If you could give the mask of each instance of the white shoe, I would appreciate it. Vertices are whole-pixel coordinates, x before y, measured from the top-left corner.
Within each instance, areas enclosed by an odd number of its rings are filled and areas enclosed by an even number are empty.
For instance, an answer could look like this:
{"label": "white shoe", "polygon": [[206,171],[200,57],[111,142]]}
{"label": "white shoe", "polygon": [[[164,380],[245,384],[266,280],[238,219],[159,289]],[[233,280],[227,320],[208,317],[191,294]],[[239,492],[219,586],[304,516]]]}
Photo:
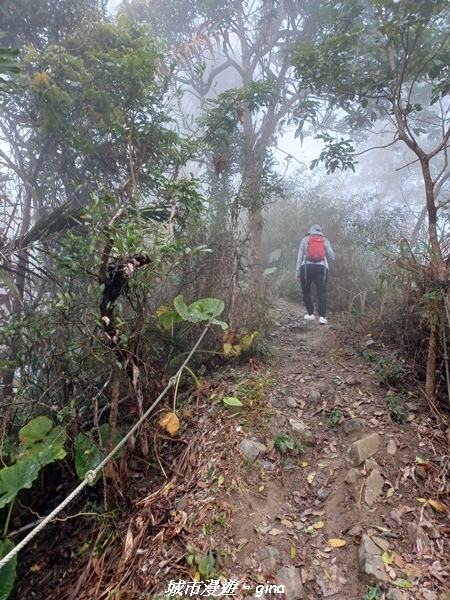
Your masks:
{"label": "white shoe", "polygon": [[327,324],[327,322],[328,322],[326,318],[321,316],[319,319],[319,323],[322,324]]}
{"label": "white shoe", "polygon": [[304,320],[306,320],[310,321],[315,320],[315,318],[314,314],[307,314],[304,316]]}

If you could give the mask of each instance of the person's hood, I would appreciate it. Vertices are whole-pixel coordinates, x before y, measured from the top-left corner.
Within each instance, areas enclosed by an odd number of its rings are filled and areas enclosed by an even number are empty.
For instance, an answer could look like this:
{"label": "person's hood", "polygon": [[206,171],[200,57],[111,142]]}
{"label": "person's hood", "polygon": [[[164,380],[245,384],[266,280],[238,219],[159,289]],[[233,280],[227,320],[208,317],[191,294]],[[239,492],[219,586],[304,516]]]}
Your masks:
{"label": "person's hood", "polygon": [[319,235],[323,236],[323,234],[320,226],[318,225],[312,225],[308,233],[310,235]]}

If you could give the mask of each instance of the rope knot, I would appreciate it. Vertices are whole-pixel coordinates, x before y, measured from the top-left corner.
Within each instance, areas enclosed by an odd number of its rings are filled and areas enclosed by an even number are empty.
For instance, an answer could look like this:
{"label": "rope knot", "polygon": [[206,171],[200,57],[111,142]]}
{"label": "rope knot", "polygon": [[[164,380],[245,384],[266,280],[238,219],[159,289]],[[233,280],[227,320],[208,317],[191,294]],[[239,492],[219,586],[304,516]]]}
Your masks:
{"label": "rope knot", "polygon": [[94,484],[95,480],[96,474],[94,470],[90,470],[86,473],[85,478],[85,479],[88,485],[91,486]]}

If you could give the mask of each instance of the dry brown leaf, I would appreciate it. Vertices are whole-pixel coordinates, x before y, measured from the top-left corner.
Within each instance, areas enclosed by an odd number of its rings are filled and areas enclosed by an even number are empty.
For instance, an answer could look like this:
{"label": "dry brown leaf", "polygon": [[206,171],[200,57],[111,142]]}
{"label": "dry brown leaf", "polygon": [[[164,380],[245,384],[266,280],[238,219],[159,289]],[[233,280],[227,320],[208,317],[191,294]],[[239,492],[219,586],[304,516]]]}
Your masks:
{"label": "dry brown leaf", "polygon": [[178,430],[180,425],[178,417],[172,412],[168,412],[157,422],[163,428],[171,435],[172,435]]}

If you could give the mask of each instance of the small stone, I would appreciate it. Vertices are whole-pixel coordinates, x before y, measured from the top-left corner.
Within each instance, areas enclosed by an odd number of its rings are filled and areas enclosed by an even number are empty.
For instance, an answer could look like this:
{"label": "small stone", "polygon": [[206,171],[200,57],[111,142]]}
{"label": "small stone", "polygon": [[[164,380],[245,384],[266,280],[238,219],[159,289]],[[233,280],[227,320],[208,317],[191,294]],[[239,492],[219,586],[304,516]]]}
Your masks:
{"label": "small stone", "polygon": [[324,500],[328,497],[329,493],[329,490],[322,488],[317,491],[317,495],[319,499],[320,500]]}
{"label": "small stone", "polygon": [[186,509],[188,501],[188,497],[185,495],[176,500],[175,507],[175,508],[180,511],[184,511]]}
{"label": "small stone", "polygon": [[348,435],[352,433],[362,432],[366,426],[366,421],[361,418],[351,418],[343,421],[343,431]]}
{"label": "small stone", "polygon": [[430,590],[421,590],[421,594],[422,594],[424,600],[438,600],[439,597],[437,592]]}
{"label": "small stone", "polygon": [[348,461],[350,466],[357,467],[366,459],[374,455],[380,447],[380,437],[378,433],[374,433],[353,443],[348,450]]}
{"label": "small stone", "polygon": [[260,561],[262,572],[265,576],[271,574],[275,572],[277,566],[277,562],[280,558],[280,552],[278,548],[273,546],[266,546],[268,547],[262,548],[258,554],[258,560]]}
{"label": "small stone", "polygon": [[415,472],[418,477],[423,480],[426,480],[427,478],[427,472],[425,468],[421,465],[417,465],[415,469]]}
{"label": "small stone", "polygon": [[[390,439],[387,446],[387,454],[393,456],[396,454],[397,450],[397,446],[394,439]],[[394,590],[392,591],[396,591],[398,590]]]}
{"label": "small stone", "polygon": [[362,535],[363,531],[363,530],[362,526],[358,524],[358,525],[353,526],[352,528],[348,530],[347,535],[354,537],[354,536],[358,536]]}
{"label": "small stone", "polygon": [[391,589],[387,592],[386,596],[386,600],[408,600],[409,596],[407,592],[396,589]]}
{"label": "small stone", "polygon": [[441,534],[440,532],[434,524],[429,521],[422,521],[420,525],[423,530],[428,537],[432,539],[437,539],[441,538]]}
{"label": "small stone", "polygon": [[285,399],[285,403],[287,407],[292,408],[297,408],[297,404],[296,400],[292,397],[289,397]]}
{"label": "small stone", "polygon": [[295,437],[302,443],[309,446],[313,446],[316,444],[316,440],[311,430],[303,422],[297,421],[293,419],[289,419],[289,422],[293,431],[296,435]]}
{"label": "small stone", "polygon": [[312,404],[318,404],[321,398],[321,393],[317,390],[310,390],[308,397],[308,402]]}
{"label": "small stone", "polygon": [[362,474],[359,470],[355,468],[350,468],[345,479],[345,482],[351,485],[355,484],[362,478]]}
{"label": "small stone", "polygon": [[263,469],[267,472],[273,471],[276,470],[277,466],[275,462],[267,459],[260,459],[259,463]]}
{"label": "small stone", "polygon": [[292,566],[290,567],[284,567],[279,570],[276,576],[277,585],[284,585],[284,600],[300,600],[304,598],[304,593],[300,570]]}
{"label": "small stone", "polygon": [[258,442],[246,439],[243,439],[240,444],[240,450],[243,456],[248,460],[252,462],[258,457],[260,453],[264,453],[267,449],[265,445]]}
{"label": "small stone", "polygon": [[365,469],[367,472],[374,471],[381,471],[380,467],[376,461],[374,459],[370,458],[365,461]]}
{"label": "small stone", "polygon": [[274,396],[270,396],[268,399],[268,404],[273,408],[277,408],[280,406],[280,402],[279,399]]}

